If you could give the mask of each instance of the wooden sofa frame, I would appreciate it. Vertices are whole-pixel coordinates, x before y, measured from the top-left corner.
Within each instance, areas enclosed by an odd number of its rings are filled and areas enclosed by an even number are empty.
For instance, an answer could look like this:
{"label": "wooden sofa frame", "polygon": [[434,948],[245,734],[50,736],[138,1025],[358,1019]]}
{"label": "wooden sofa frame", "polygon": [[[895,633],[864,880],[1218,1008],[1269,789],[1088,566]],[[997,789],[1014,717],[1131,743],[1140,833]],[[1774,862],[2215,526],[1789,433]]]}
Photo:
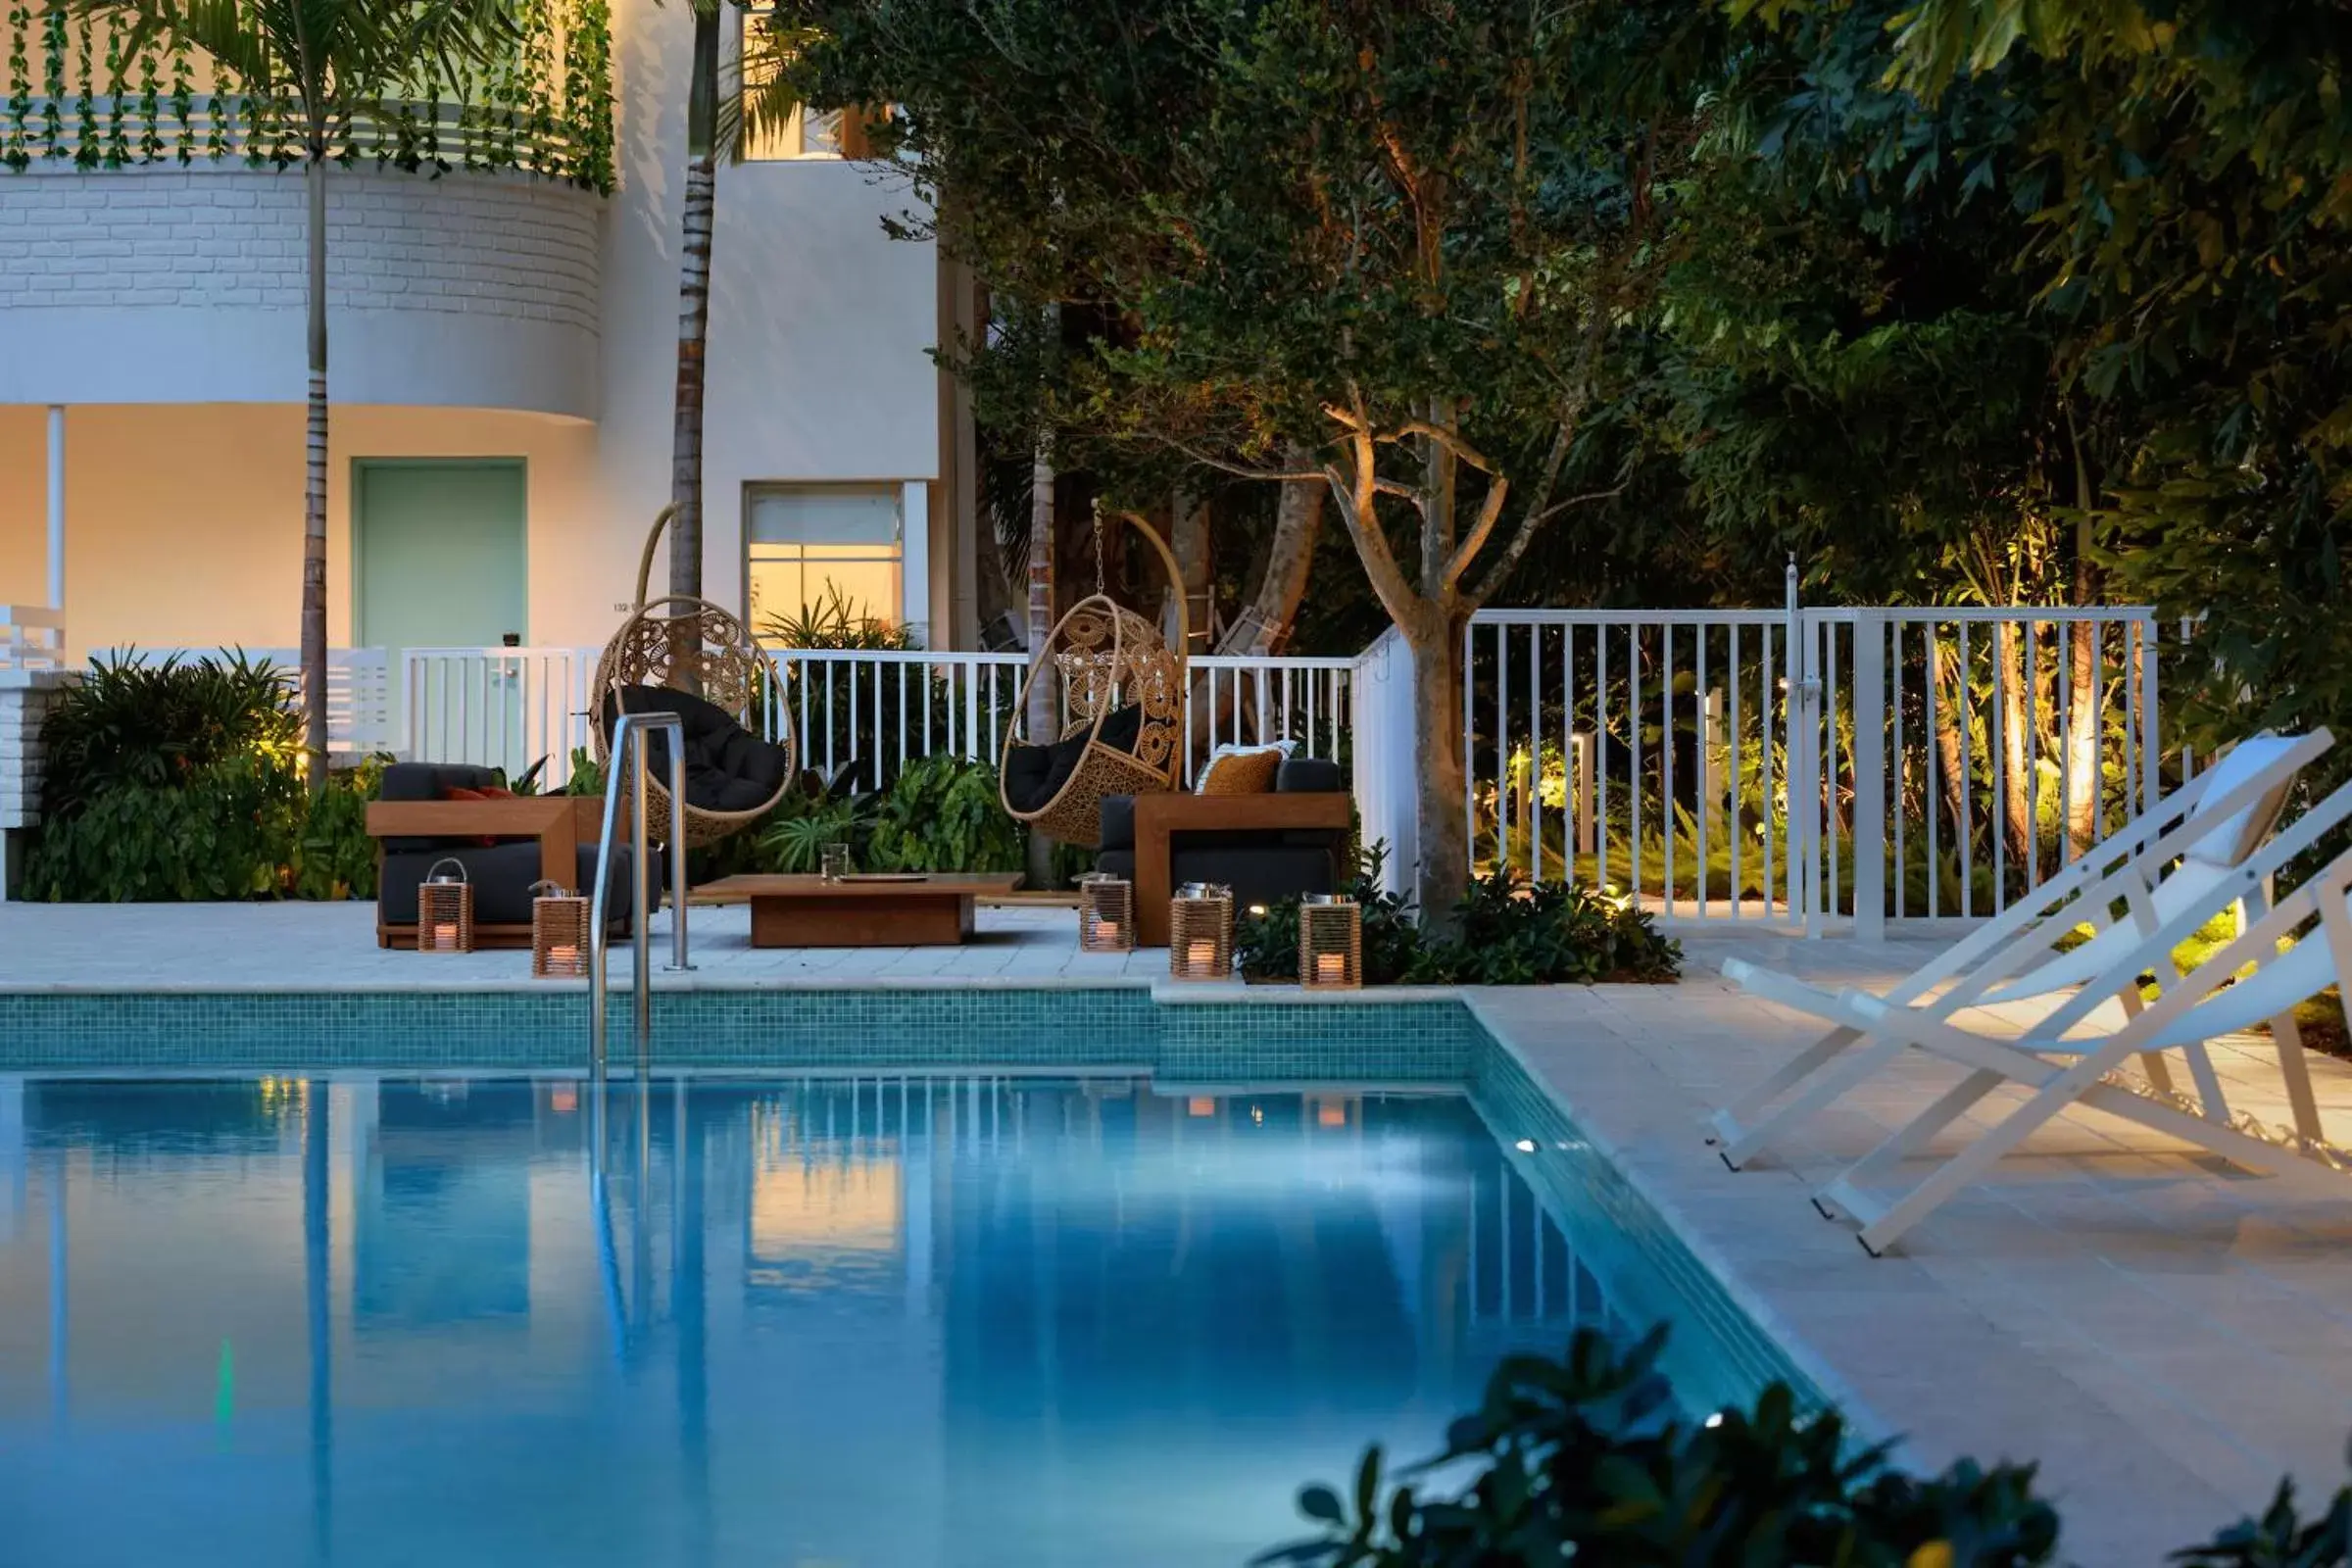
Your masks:
{"label": "wooden sofa frame", "polygon": [[1169,940],[1172,837],[1178,833],[1323,829],[1346,831],[1352,822],[1352,796],[1345,791],[1328,792],[1275,792],[1235,795],[1163,794],[1139,796],[1134,799],[1135,920],[1139,947],[1166,947]]}
{"label": "wooden sofa frame", "polygon": [[[365,821],[368,835],[377,841],[379,888],[386,838],[535,837],[539,842],[541,877],[568,888],[577,880],[577,848],[584,842],[593,843],[601,827],[602,800],[596,797],[539,796],[467,801],[371,802]],[[532,936],[529,924],[475,924],[473,937],[477,948],[528,948]],[[386,923],[379,896],[376,932],[379,948],[416,947],[416,925]]]}

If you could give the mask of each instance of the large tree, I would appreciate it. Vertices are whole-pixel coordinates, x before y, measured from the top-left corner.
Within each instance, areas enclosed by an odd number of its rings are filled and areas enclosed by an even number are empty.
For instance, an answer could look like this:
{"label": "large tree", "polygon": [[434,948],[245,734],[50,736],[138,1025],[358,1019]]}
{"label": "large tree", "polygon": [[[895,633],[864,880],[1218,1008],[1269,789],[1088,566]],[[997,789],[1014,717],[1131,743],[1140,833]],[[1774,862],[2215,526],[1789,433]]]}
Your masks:
{"label": "large tree", "polygon": [[81,9],[123,30],[122,54],[134,57],[151,37],[176,41],[212,58],[224,89],[290,110],[299,128],[307,200],[307,403],[304,564],[299,636],[309,780],[314,791],[325,784],[328,754],[326,696],[326,505],[328,451],[328,384],[326,183],[330,166],[349,158],[352,124],[389,100],[422,101],[518,33],[513,0],[76,0]]}
{"label": "large tree", "polygon": [[2175,661],[2192,738],[2209,747],[2259,724],[2343,723],[2352,710],[2352,594],[2342,564],[2352,535],[2352,114],[2341,88],[2352,63],[2352,14],[2330,0],[1930,0],[1901,14],[1887,63],[1894,80],[1937,104],[1995,83],[2032,117],[2017,138],[2033,220],[2016,261],[2041,315],[2065,330],[2061,365],[2087,397],[2132,411],[2130,450],[2095,507],[2108,561],[2124,589],[2203,618],[2194,658]]}
{"label": "large tree", "polygon": [[1615,481],[1583,473],[1588,417],[1605,393],[1621,332],[1644,308],[1674,250],[1675,192],[1705,118],[1694,73],[1713,51],[1717,18],[1684,5],[1530,5],[1499,0],[1130,0],[1075,11],[1048,0],[1001,0],[981,16],[954,0],[803,0],[802,15],[828,27],[846,64],[875,32],[920,28],[929,58],[963,62],[962,77],[1020,97],[1026,134],[973,149],[952,135],[975,111],[946,92],[914,98],[905,146],[918,162],[943,145],[999,165],[985,183],[960,182],[953,156],[929,171],[978,224],[1017,232],[1046,266],[1072,223],[1118,239],[1092,252],[1096,277],[1128,327],[1098,354],[1115,396],[1143,410],[1143,428],[1224,471],[1323,489],[1414,661],[1420,902],[1433,914],[1449,909],[1469,877],[1460,732],[1464,630],[1546,523]]}

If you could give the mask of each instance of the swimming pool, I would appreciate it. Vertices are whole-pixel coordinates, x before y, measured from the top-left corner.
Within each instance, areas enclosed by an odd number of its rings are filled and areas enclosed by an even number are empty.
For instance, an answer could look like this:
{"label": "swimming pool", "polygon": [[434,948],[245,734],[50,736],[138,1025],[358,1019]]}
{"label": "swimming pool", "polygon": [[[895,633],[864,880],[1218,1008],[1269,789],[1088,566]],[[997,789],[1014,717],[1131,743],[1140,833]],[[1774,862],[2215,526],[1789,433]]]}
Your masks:
{"label": "swimming pool", "polygon": [[1630,1332],[1676,1315],[1685,1396],[1716,1400],[1777,1371],[1701,1286],[1662,1268],[1567,1126],[1500,1081],[1484,1085],[1198,1086],[1120,1072],[749,1078],[682,1075],[594,1089],[578,1078],[353,1074],[177,1080],[0,1076],[0,1564],[466,1565],[1233,1563],[1297,1533],[1297,1485],[1345,1474],[1368,1440],[1420,1455],[1508,1350],[1558,1348],[1578,1322]]}

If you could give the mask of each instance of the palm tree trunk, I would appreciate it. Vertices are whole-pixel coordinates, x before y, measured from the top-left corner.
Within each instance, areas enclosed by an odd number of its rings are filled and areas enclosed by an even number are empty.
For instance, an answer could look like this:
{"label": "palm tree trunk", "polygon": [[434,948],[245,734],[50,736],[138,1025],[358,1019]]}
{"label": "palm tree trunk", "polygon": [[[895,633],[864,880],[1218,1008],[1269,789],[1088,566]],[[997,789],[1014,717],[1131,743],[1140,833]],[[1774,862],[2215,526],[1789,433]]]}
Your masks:
{"label": "palm tree trunk", "polygon": [[[1327,485],[1319,480],[1290,480],[1282,484],[1275,527],[1264,571],[1255,593],[1221,640],[1218,653],[1274,656],[1286,646],[1308,582],[1320,533]],[[1285,453],[1285,466],[1299,469],[1312,456],[1300,448]]]}
{"label": "palm tree trunk", "polygon": [[703,534],[702,472],[709,300],[715,195],[714,151],[719,41],[719,10],[714,6],[696,6],[688,115],[688,159],[683,197],[679,324],[673,413],[669,593],[675,596],[702,598]]}
{"label": "palm tree trunk", "polygon": [[[1046,660],[1054,619],[1055,540],[1055,473],[1047,438],[1041,430],[1036,448],[1032,478],[1031,515],[1026,627],[1029,657],[1034,667]],[[1058,735],[1057,692],[1049,670],[1031,684],[1028,709],[1023,718],[1025,735],[1034,744]],[[1050,884],[1052,872],[1051,843],[1034,830],[1028,836],[1027,856],[1030,886],[1042,889]]]}
{"label": "palm tree trunk", "polygon": [[308,207],[308,364],[304,561],[300,635],[308,784],[315,793],[323,789],[327,779],[327,700],[326,511],[328,450],[325,157],[323,146],[314,139],[306,169]]}

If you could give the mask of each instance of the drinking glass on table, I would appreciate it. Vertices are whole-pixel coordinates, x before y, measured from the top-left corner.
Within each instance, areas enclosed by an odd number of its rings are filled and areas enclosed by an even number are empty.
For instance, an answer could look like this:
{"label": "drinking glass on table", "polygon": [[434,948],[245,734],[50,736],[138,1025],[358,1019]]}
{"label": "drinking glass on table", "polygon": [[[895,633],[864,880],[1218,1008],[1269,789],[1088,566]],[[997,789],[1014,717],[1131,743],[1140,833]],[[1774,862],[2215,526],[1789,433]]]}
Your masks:
{"label": "drinking glass on table", "polygon": [[822,847],[820,854],[820,873],[823,880],[830,882],[839,882],[852,872],[851,848],[847,843],[828,843]]}

